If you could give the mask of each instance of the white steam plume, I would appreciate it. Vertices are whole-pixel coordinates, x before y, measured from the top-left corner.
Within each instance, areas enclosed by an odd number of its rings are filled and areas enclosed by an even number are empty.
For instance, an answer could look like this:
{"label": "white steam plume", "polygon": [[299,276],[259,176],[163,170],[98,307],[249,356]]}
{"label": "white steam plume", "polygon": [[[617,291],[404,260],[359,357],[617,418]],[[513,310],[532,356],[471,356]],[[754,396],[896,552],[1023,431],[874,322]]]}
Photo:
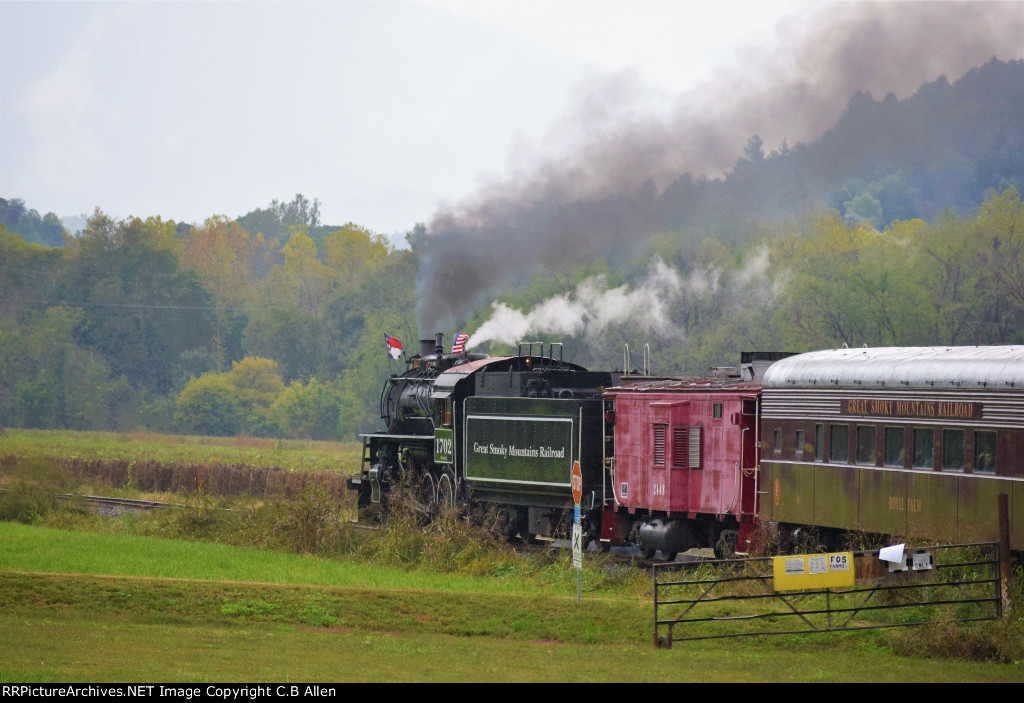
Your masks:
{"label": "white steam plume", "polygon": [[678,272],[656,258],[646,279],[634,287],[626,285],[607,290],[605,276],[594,276],[583,281],[572,294],[568,293],[555,296],[539,304],[528,312],[521,312],[499,301],[493,303],[494,314],[471,336],[468,346],[473,347],[490,342],[510,344],[525,340],[529,335],[547,333],[569,335],[581,333],[599,335],[611,326],[629,321],[639,326],[642,331],[669,337],[680,335],[672,329],[670,308],[687,289],[702,293],[713,290],[717,283],[717,273],[695,276],[685,283]]}

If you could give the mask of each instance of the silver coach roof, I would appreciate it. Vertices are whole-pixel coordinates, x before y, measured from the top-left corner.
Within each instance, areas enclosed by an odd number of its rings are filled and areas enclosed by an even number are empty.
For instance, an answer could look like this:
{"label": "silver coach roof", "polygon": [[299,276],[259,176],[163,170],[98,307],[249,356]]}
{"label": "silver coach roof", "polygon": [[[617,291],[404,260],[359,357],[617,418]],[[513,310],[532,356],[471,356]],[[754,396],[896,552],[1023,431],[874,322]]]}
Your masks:
{"label": "silver coach roof", "polygon": [[797,386],[892,387],[946,388],[983,387],[993,390],[1024,387],[1024,346],[975,346],[971,347],[898,347],[833,349],[804,353],[778,361],[766,370],[763,382],[765,387],[793,387]]}

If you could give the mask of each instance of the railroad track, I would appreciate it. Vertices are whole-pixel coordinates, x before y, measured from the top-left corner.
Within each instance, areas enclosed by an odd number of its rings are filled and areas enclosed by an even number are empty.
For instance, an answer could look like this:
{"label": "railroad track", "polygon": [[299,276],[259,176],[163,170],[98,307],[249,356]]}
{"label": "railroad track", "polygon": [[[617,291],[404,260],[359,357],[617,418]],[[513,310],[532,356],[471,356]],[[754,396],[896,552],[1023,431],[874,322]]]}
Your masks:
{"label": "railroad track", "polygon": [[83,502],[93,510],[103,515],[116,515],[127,512],[136,512],[185,506],[154,501],[76,494],[59,494],[54,497],[61,501],[76,501]]}

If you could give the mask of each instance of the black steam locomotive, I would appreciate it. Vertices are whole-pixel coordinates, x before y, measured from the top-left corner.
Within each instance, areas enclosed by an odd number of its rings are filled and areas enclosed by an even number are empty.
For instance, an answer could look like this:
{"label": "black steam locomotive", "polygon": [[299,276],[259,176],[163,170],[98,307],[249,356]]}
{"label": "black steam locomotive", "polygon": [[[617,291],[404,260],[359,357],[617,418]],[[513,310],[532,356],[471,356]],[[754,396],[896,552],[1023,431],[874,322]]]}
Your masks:
{"label": "black steam locomotive", "polygon": [[612,483],[603,465],[604,427],[602,391],[616,381],[609,372],[592,372],[563,360],[561,344],[523,343],[515,356],[497,357],[468,353],[444,354],[442,333],[433,340],[421,340],[419,353],[409,359],[407,372],[389,377],[381,394],[380,409],[387,431],[364,435],[363,467],[348,483],[358,494],[359,507],[381,502],[398,481],[417,487],[421,507],[428,514],[458,503],[492,507],[501,530],[511,537],[518,533],[527,543],[539,535],[555,536],[564,530],[566,512],[574,507],[569,474],[574,462],[579,461],[583,478],[581,509],[585,539],[595,539],[600,533],[602,508]]}

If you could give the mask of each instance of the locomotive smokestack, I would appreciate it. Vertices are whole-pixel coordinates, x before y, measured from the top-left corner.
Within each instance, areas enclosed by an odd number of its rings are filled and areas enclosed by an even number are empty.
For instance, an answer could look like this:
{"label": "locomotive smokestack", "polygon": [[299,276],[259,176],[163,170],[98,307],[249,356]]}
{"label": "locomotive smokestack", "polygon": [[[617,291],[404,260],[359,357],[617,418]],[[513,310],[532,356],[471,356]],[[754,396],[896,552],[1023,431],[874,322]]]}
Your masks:
{"label": "locomotive smokestack", "polygon": [[441,358],[444,352],[443,342],[444,338],[444,333],[439,333],[435,334],[436,343],[436,347],[435,352],[439,360]]}

